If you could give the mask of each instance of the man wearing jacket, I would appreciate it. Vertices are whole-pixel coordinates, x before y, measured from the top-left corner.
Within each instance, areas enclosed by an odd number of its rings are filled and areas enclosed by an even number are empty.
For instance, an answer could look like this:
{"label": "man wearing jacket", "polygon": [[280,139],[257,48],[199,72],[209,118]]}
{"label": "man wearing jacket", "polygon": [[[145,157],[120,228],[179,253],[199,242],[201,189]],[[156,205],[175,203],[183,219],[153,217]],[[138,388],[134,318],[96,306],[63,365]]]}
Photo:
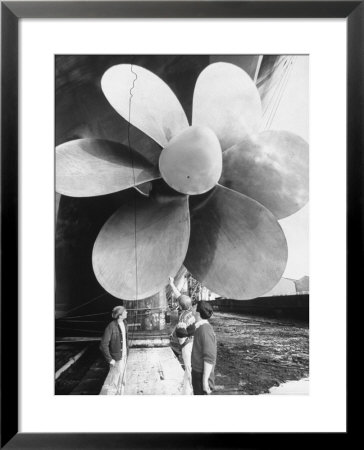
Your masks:
{"label": "man wearing jacket", "polygon": [[126,317],[127,319],[127,311],[125,307],[121,306],[116,306],[112,311],[112,315],[113,321],[109,323],[104,332],[100,345],[100,349],[110,366],[108,375],[101,390],[100,395],[122,395],[124,392],[126,379],[125,378],[126,365],[128,350],[128,335]]}
{"label": "man wearing jacket", "polygon": [[206,301],[201,301],[197,304],[195,316],[196,321],[191,361],[192,369],[192,382],[194,395],[207,395],[211,393],[214,388],[214,369],[216,362],[217,347],[215,334],[211,325],[208,321],[213,312],[211,304]]}

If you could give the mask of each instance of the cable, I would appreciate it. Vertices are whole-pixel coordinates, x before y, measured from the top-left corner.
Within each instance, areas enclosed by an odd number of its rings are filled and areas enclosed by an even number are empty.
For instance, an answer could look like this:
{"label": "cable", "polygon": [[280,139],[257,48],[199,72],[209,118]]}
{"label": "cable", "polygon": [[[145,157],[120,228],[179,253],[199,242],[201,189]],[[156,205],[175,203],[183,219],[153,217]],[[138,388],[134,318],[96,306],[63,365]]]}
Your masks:
{"label": "cable", "polygon": [[287,85],[290,77],[290,74],[292,70],[292,61],[293,57],[289,57],[288,63],[286,69],[284,76],[282,77],[282,81],[280,87],[280,89],[277,96],[276,101],[272,108],[270,116],[267,121],[266,128],[269,129],[275,117],[277,111],[282,99]]}
{"label": "cable", "polygon": [[273,67],[265,74],[260,77],[260,79],[258,76],[257,86],[258,88],[267,81],[267,80],[276,70],[284,61],[284,59],[282,58],[278,60],[278,62],[273,63]]}
{"label": "cable", "polygon": [[293,69],[294,59],[294,57],[291,57],[291,58],[288,69],[287,70],[287,74],[285,79],[284,84],[281,91],[275,108],[268,126],[270,128],[279,106],[283,97],[284,92],[287,86],[291,73]]}
{"label": "cable", "polygon": [[[273,75],[282,64],[283,66],[282,71],[284,70],[284,66],[287,60],[282,58],[282,59],[277,62],[279,63],[274,64],[270,71],[257,83],[258,88],[259,87],[264,84],[263,83],[267,81],[268,78],[272,78]],[[277,90],[279,87],[281,80],[274,82],[274,78],[272,79],[273,83],[272,84],[269,88],[270,91],[274,90],[274,91],[271,95],[269,100],[266,105],[263,112],[263,117],[265,117],[272,104],[274,101],[275,94]]]}
{"label": "cable", "polygon": [[60,320],[80,318],[87,317],[103,315],[109,315],[110,313],[110,311],[106,311],[108,312],[97,313],[84,315],[73,316],[61,317],[55,320]]}
{"label": "cable", "polygon": [[286,76],[287,76],[287,72],[289,67],[289,62],[288,57],[281,61],[283,62],[283,66],[282,70],[283,74],[282,76],[276,84],[275,87],[274,91],[272,94],[271,99],[264,112],[264,116],[267,116],[265,127],[264,129],[267,129],[274,110],[283,85],[284,85]]}
{"label": "cable", "polygon": [[56,325],[56,327],[55,328],[60,330],[75,331],[79,331],[89,333],[93,333],[94,335],[97,330],[84,329],[67,327],[61,327]]}
{"label": "cable", "polygon": [[108,294],[105,291],[104,293],[99,295],[84,303],[74,308],[73,308],[65,313],[66,315],[71,312],[81,308],[94,301]]}
{"label": "cable", "polygon": [[[132,169],[133,175],[133,184],[135,187],[135,173],[134,164],[133,151],[130,144],[130,137],[131,115],[133,92],[135,88],[135,83],[138,78],[137,73],[133,69],[133,64],[130,64],[130,68],[131,72],[134,76],[131,88],[129,90],[129,100],[128,123],[127,133],[128,137],[128,147],[131,158]],[[136,288],[135,301],[138,302],[138,272],[137,249],[137,193],[134,188],[134,236],[135,258],[135,266]],[[135,311],[133,327],[131,341],[134,341],[134,336],[138,314],[138,306]]]}
{"label": "cable", "polygon": [[57,319],[58,321],[58,323],[66,323],[64,324],[71,323],[99,323],[103,324],[106,322],[102,320],[79,320],[64,318],[66,319]]}

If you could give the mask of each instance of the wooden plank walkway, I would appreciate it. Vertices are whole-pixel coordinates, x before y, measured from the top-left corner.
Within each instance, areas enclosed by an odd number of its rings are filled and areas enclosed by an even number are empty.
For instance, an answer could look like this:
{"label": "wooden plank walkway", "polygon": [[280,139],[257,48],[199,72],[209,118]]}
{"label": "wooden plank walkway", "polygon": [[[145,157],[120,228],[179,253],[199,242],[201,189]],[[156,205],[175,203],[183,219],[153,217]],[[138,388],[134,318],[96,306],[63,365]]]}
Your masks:
{"label": "wooden plank walkway", "polygon": [[153,348],[132,348],[129,353],[127,366],[126,379],[125,395],[178,395],[182,394],[182,385],[184,372],[177,358],[169,347],[157,347]]}

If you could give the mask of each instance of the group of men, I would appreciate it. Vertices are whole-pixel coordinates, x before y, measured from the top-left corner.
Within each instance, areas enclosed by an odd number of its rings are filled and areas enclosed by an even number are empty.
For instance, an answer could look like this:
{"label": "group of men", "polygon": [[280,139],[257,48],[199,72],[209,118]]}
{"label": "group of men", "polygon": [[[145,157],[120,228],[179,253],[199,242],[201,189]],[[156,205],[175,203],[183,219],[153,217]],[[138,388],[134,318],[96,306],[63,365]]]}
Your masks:
{"label": "group of men", "polygon": [[192,301],[190,297],[182,294],[175,286],[173,278],[170,277],[169,282],[182,310],[175,331],[181,347],[183,361],[185,369],[183,385],[183,394],[206,395],[211,393],[214,387],[214,370],[217,350],[215,334],[211,325],[208,321],[213,313],[213,309],[210,303],[206,301],[199,301],[196,306],[192,307]]}
{"label": "group of men", "polygon": [[[211,325],[208,321],[213,312],[211,304],[205,301],[200,301],[193,307],[191,297],[182,294],[175,286],[173,278],[169,277],[169,282],[182,310],[175,330],[181,349],[184,366],[183,395],[208,395],[214,390],[214,371],[217,350],[215,334]],[[128,350],[127,311],[124,306],[116,306],[112,312],[113,321],[106,327],[100,345],[100,349],[110,366],[110,370],[99,395],[123,395],[125,387],[125,373]]]}

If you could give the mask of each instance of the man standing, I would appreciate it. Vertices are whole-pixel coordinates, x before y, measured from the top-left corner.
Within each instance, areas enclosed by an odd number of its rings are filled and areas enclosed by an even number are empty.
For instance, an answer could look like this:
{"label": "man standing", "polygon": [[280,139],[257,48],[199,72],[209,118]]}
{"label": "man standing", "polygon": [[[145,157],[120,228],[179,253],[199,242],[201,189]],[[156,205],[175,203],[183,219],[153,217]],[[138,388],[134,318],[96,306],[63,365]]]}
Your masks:
{"label": "man standing", "polygon": [[100,349],[110,366],[110,369],[107,377],[101,390],[100,395],[123,395],[125,387],[125,376],[128,347],[128,336],[126,319],[127,317],[127,311],[125,307],[121,306],[115,306],[112,311],[112,315],[113,321],[109,323],[104,332],[100,345]]}
{"label": "man standing", "polygon": [[214,369],[216,362],[217,347],[215,334],[211,325],[208,321],[214,311],[210,303],[205,301],[198,302],[195,315],[196,321],[191,361],[192,367],[192,382],[194,395],[207,395],[211,393],[214,388]]}
{"label": "man standing", "polygon": [[193,342],[193,336],[195,328],[195,318],[192,309],[192,301],[190,297],[182,294],[175,286],[173,277],[169,277],[169,283],[173,292],[177,299],[182,310],[179,317],[175,332],[178,339],[181,350],[184,367],[184,375],[182,393],[185,395],[193,395],[191,368],[191,357]]}

